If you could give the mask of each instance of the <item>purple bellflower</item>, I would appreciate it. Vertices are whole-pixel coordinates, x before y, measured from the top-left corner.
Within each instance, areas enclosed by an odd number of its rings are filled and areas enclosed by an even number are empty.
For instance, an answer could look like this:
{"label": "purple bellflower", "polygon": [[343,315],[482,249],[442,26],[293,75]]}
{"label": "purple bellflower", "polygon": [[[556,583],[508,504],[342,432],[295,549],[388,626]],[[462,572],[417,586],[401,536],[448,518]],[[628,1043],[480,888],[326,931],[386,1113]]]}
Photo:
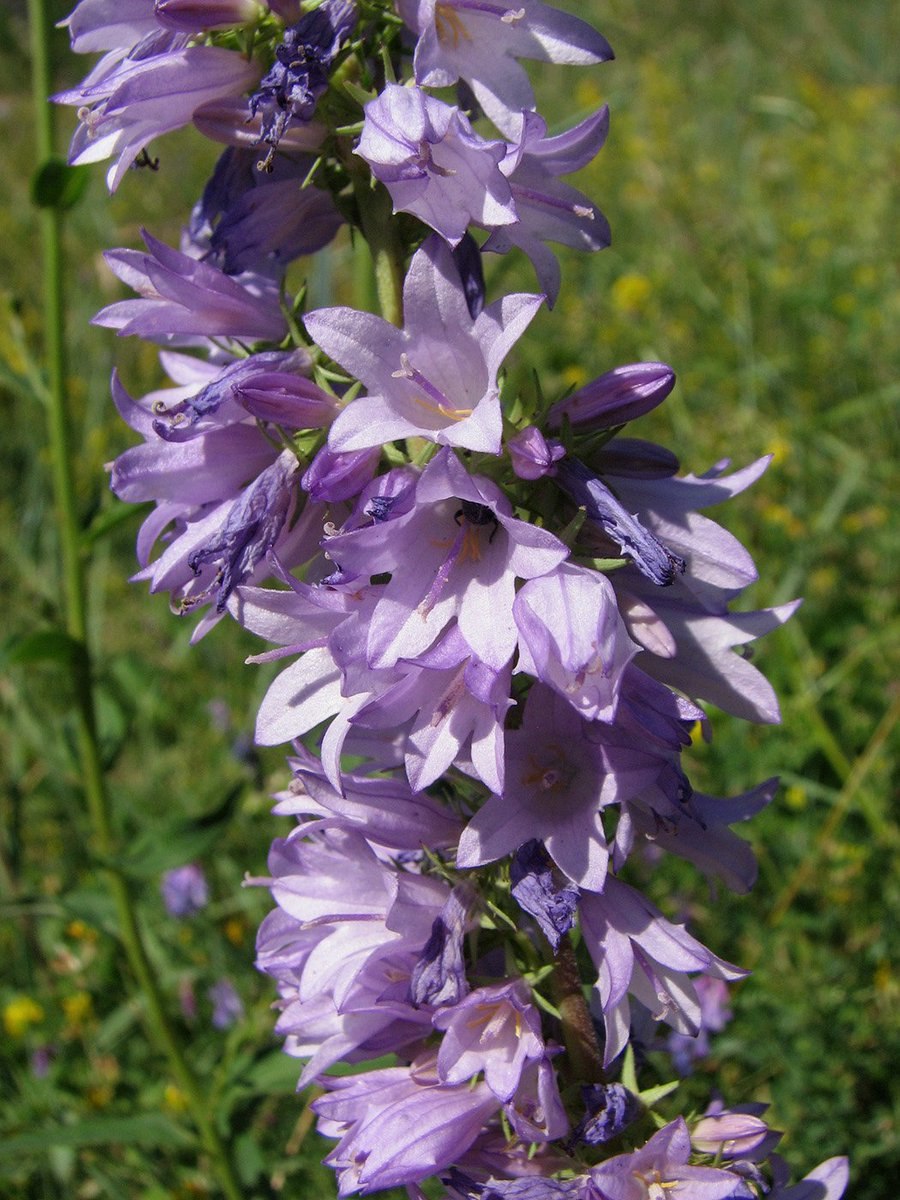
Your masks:
{"label": "purple bellflower", "polygon": [[700,1001],[687,973],[698,972],[733,981],[746,975],[745,971],[720,959],[680,927],[666,920],[639,892],[609,874],[601,891],[583,892],[579,904],[583,938],[599,972],[596,988],[606,1030],[604,1065],[611,1063],[623,1049],[629,1036],[629,992],[650,1011],[655,1020],[664,1020],[679,1032],[697,1035],[701,1021]]}
{"label": "purple bellflower", "polygon": [[488,1086],[501,1101],[511,1100],[519,1085],[526,1063],[545,1057],[538,1012],[531,1003],[527,987],[520,979],[498,985],[476,989],[451,1008],[442,1008],[433,1017],[434,1027],[444,1032],[437,1058],[438,1075],[444,1083],[459,1084],[482,1072]]}
{"label": "purple bellflower", "polygon": [[191,863],[165,872],[161,881],[161,892],[166,909],[171,916],[181,918],[191,916],[205,907],[209,898],[209,890],[205,875],[200,865]]}
{"label": "purple bellflower", "polygon": [[614,721],[620,684],[627,665],[639,651],[639,646],[631,640],[619,614],[613,589],[603,574],[564,562],[544,576],[528,581],[519,592],[514,603],[514,613],[519,636],[519,659],[517,668],[548,684],[565,697],[586,720]]}
{"label": "purple bellflower", "polygon": [[115,329],[121,336],[136,335],[151,341],[168,342],[196,337],[226,337],[279,342],[286,332],[286,324],[280,308],[277,287],[269,281],[248,280],[248,287],[214,267],[171,248],[144,233],[148,253],[125,249],[107,252],[104,256],[113,273],[140,295],[141,299],[120,301],[104,308],[93,320],[94,324]]}
{"label": "purple bellflower", "polygon": [[461,836],[457,864],[465,869],[479,866],[513,852],[530,839],[540,840],[559,869],[576,885],[598,891],[603,887],[609,855],[600,811],[607,805],[623,801],[653,781],[660,771],[659,759],[631,746],[603,745],[591,736],[591,728],[567,701],[543,685],[535,683],[526,702],[521,728],[506,732],[506,785],[502,794],[492,795],[473,817]]}
{"label": "purple bellflower", "polygon": [[486,1121],[501,1105],[486,1083],[442,1085],[432,1065],[415,1064],[410,1068],[390,1068],[350,1077],[326,1079],[328,1091],[311,1105],[320,1118],[318,1128],[324,1134],[341,1140],[325,1160],[338,1174],[340,1197],[413,1183],[447,1168],[463,1155],[475,1141]]}
{"label": "purple bellflower", "polygon": [[455,246],[463,238],[470,223],[491,228],[518,220],[509,185],[499,166],[507,152],[504,141],[487,141],[475,133],[464,114],[418,88],[388,84],[378,97],[366,105],[363,132],[355,152],[369,164],[375,177],[387,185],[395,211],[411,212]]}
{"label": "purple bellflower", "polygon": [[547,295],[550,308],[555,303],[560,287],[560,269],[554,254],[543,244],[549,241],[591,253],[606,248],[611,240],[609,224],[597,206],[578,190],[560,181],[560,176],[579,170],[590,162],[603,146],[608,132],[609,110],[604,107],[568,132],[547,138],[545,121],[537,113],[523,112],[519,140],[512,146],[500,168],[508,179],[518,219],[516,223],[494,228],[483,248],[486,252],[506,253],[515,245],[531,258],[542,291]]}
{"label": "purple bellflower", "polygon": [[404,286],[405,329],[399,330],[381,317],[347,308],[319,309],[307,315],[304,322],[311,337],[330,356],[365,385],[366,393],[347,405],[333,426],[328,442],[335,451],[361,450],[395,439],[418,436],[443,445],[498,454],[501,443],[501,419],[497,373],[504,357],[535,315],[543,297],[524,294],[509,295],[487,307],[472,320],[450,250],[442,240],[432,236],[414,256]]}
{"label": "purple bellflower", "polygon": [[613,52],[604,38],[586,22],[535,0],[524,0],[515,7],[483,0],[399,0],[398,10],[406,23],[418,36],[414,60],[415,81],[422,87],[446,87],[465,79],[485,113],[504,134],[515,134],[522,110],[534,109],[534,94],[526,72],[516,59],[525,58],[575,65],[591,65],[613,58]]}
{"label": "purple bellflower", "polygon": [[590,1170],[592,1200],[659,1200],[663,1197],[679,1200],[731,1200],[739,1196],[752,1197],[752,1193],[730,1172],[716,1168],[690,1165],[690,1136],[683,1118],[678,1118],[660,1130],[640,1149],[608,1159]]}
{"label": "purple bellflower", "polygon": [[78,106],[80,123],[70,147],[69,161],[76,165],[115,158],[106,178],[111,192],[117,188],[127,171],[152,139],[190,123],[196,109],[229,96],[240,95],[258,79],[258,69],[238,54],[215,46],[165,46],[159,53],[125,58],[97,76],[96,70],[81,86],[55,95],[56,102]]}

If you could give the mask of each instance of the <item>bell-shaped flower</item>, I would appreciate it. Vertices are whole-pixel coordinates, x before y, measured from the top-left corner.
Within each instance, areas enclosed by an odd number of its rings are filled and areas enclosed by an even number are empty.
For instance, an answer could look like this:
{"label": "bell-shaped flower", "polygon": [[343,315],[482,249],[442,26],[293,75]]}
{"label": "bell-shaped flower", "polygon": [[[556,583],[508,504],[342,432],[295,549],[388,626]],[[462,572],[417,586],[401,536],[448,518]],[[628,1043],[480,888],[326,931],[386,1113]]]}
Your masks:
{"label": "bell-shaped flower", "polygon": [[474,132],[464,113],[416,87],[387,84],[382,94],[365,106],[365,124],[356,152],[370,165],[374,176],[388,187],[395,212],[410,212],[443,236],[453,247],[461,241],[470,223],[491,228],[518,220],[509,185],[499,166],[508,151],[503,141],[487,141]]}
{"label": "bell-shaped flower", "polygon": [[375,315],[346,308],[319,309],[307,315],[304,322],[311,337],[331,357],[365,385],[366,392],[347,405],[332,427],[329,443],[334,451],[361,450],[399,438],[420,437],[444,445],[494,453],[500,452],[502,426],[497,375],[502,360],[535,315],[543,297],[523,294],[509,295],[485,308],[475,319],[470,316],[466,296],[448,245],[434,236],[415,254],[404,283],[405,327],[401,330]]}
{"label": "bell-shaped flower", "polygon": [[553,241],[587,253],[607,248],[611,239],[609,224],[600,209],[584,194],[560,180],[560,176],[579,170],[590,162],[603,146],[608,132],[609,114],[606,106],[571,130],[553,137],[546,137],[547,127],[542,117],[532,112],[523,112],[521,131],[501,167],[508,180],[518,222],[500,227],[498,222],[483,248],[486,252],[504,253],[516,245],[532,260],[541,289],[546,293],[550,308],[555,302],[560,288],[560,269],[555,256],[544,243]]}
{"label": "bell-shaped flower", "polygon": [[337,1146],[324,1161],[338,1173],[340,1197],[417,1183],[449,1166],[469,1149],[490,1117],[500,1108],[500,1102],[485,1083],[448,1085],[441,1082],[433,1066],[415,1064],[326,1080],[328,1091],[311,1105],[319,1117],[318,1130],[326,1136],[341,1138]]}
{"label": "bell-shaped flower", "polygon": [[595,988],[602,1012],[606,1033],[604,1066],[614,1061],[629,1039],[630,993],[648,1009],[655,1020],[662,1020],[680,1032],[696,1035],[700,1027],[700,1003],[688,973],[699,972],[727,980],[739,979],[747,973],[717,957],[681,927],[670,922],[640,893],[609,874],[601,891],[583,892],[579,905],[583,937],[599,973]]}
{"label": "bell-shaped flower", "polygon": [[532,1003],[527,986],[520,980],[512,980],[505,983],[476,989],[454,1006],[441,1009],[433,1017],[434,1027],[444,1033],[437,1059],[438,1074],[443,1082],[451,1084],[463,1083],[482,1071],[488,1086],[501,1101],[509,1101],[517,1090],[526,1064],[542,1058],[545,1052],[539,1013]]}
{"label": "bell-shaped flower", "polygon": [[563,562],[549,574],[527,581],[516,596],[514,613],[519,635],[519,660],[517,668],[553,687],[587,720],[614,721],[623,672],[640,648],[629,636],[617,608],[615,594],[606,577],[598,572]]}
{"label": "bell-shaped flower", "polygon": [[452,86],[460,77],[469,83],[482,109],[502,132],[513,135],[522,110],[535,108],[534,94],[527,73],[517,60],[521,57],[574,65],[590,65],[613,58],[613,52],[604,38],[583,20],[546,5],[539,0],[523,0],[513,8],[504,3],[476,3],[471,0],[398,0],[398,10],[408,26],[419,36],[414,59],[415,82],[424,87]]}
{"label": "bell-shaped flower", "polygon": [[592,729],[560,695],[539,683],[532,688],[527,699],[521,728],[506,732],[507,759],[503,794],[492,795],[469,822],[460,839],[456,865],[465,868],[477,867],[513,852],[530,839],[539,839],[560,870],[579,887],[602,889],[609,855],[602,820],[602,808],[627,799],[655,779],[662,767],[659,758],[625,742],[605,744],[592,735]]}
{"label": "bell-shaped flower", "polygon": [[753,1196],[731,1172],[716,1168],[690,1165],[691,1145],[689,1131],[682,1117],[661,1128],[641,1149],[607,1159],[590,1170],[592,1200],[654,1200],[663,1196],[677,1200],[732,1200],[735,1196]]}
{"label": "bell-shaped flower", "polygon": [[368,776],[351,770],[342,774],[343,795],[326,780],[319,758],[299,747],[297,756],[288,760],[294,774],[289,790],[278,794],[273,812],[277,815],[311,816],[321,818],[338,818],[343,828],[354,828],[370,842],[393,850],[415,851],[427,846],[433,849],[444,849],[456,844],[463,823],[448,808],[424,792],[414,793],[403,779],[396,776]]}
{"label": "bell-shaped flower", "polygon": [[451,451],[443,450],[432,459],[416,485],[414,504],[402,515],[327,539],[326,551],[347,575],[364,580],[389,572],[391,576],[378,599],[367,634],[366,657],[372,667],[392,667],[401,659],[415,660],[432,646],[454,617],[471,652],[493,671],[500,671],[511,659],[516,640],[513,606],[516,579],[529,579],[548,572],[567,556],[567,548],[548,532],[512,516],[511,504],[496,485],[484,478],[470,475]]}
{"label": "bell-shaped flower", "polygon": [[58,103],[78,105],[80,121],[70,148],[69,162],[77,165],[116,158],[106,177],[110,191],[116,189],[127,171],[152,139],[188,124],[198,108],[226,97],[243,94],[260,76],[256,65],[237,53],[217,47],[177,45],[154,53],[124,59],[98,78],[96,72],[80,86],[53,97]]}
{"label": "bell-shaped flower", "polygon": [[101,310],[93,320],[94,324],[114,329],[122,336],[136,335],[147,340],[164,342],[193,335],[279,342],[286,332],[286,323],[280,308],[277,286],[270,281],[256,281],[249,287],[212,266],[169,247],[146,233],[144,237],[149,253],[126,249],[106,252],[104,256],[111,269],[122,281],[139,293],[140,299],[119,301]]}

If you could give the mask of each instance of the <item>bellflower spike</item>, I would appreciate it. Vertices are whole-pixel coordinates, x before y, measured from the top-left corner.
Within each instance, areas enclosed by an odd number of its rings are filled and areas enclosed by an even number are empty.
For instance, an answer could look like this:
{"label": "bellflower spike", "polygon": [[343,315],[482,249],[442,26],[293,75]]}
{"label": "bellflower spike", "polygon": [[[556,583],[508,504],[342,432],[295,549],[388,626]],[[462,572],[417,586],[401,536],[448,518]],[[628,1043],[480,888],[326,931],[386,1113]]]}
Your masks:
{"label": "bellflower spike", "polygon": [[452,86],[460,77],[469,83],[480,106],[504,134],[515,134],[522,110],[535,108],[534,94],[526,72],[516,59],[525,58],[575,65],[591,65],[613,58],[613,52],[605,39],[586,22],[535,0],[524,0],[513,7],[502,0],[399,0],[397,8],[407,25],[419,36],[414,59],[415,82],[424,87]]}
{"label": "bellflower spike", "polygon": [[418,88],[387,84],[381,95],[366,105],[363,132],[355,152],[369,164],[375,177],[387,186],[395,211],[411,212],[454,246],[463,238],[470,222],[491,228],[518,220],[510,187],[499,166],[506,154],[506,144],[500,141],[487,141],[475,133],[464,114]]}
{"label": "bellflower spike", "polygon": [[438,444],[491,453],[500,451],[502,426],[497,375],[500,364],[541,306],[542,295],[511,294],[485,308],[474,320],[470,315],[459,274],[447,244],[432,236],[414,256],[403,287],[405,325],[402,331],[376,315],[345,308],[320,309],[308,314],[304,321],[311,338],[329,355],[364,384],[368,392],[350,403],[335,421],[328,440],[333,451],[361,450],[400,438],[419,436]]}

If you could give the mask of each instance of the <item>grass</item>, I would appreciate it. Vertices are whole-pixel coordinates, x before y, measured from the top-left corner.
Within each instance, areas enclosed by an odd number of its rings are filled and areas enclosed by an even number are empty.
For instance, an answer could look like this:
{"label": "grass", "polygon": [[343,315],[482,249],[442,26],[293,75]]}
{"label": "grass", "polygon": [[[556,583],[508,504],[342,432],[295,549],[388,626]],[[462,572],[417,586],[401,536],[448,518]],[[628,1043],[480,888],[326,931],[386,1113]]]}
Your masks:
{"label": "grass", "polygon": [[[785,784],[775,804],[745,830],[760,855],[760,880],[751,898],[709,897],[686,871],[657,877],[661,903],[694,908],[697,933],[724,956],[754,967],[754,977],[734,993],[734,1022],[715,1040],[713,1058],[687,1086],[700,1103],[712,1084],[730,1100],[768,1099],[787,1154],[804,1171],[832,1152],[852,1155],[854,1200],[893,1198],[900,1163],[893,1084],[898,1064],[897,908],[896,749],[898,655],[896,494],[891,492],[898,447],[900,285],[894,255],[898,181],[897,11],[877,0],[739,4],[717,0],[679,6],[591,0],[589,15],[615,45],[619,60],[596,71],[541,75],[550,111],[611,103],[611,141],[581,183],[611,218],[614,247],[585,261],[567,256],[560,304],[525,338],[516,368],[525,383],[536,368],[547,392],[631,360],[663,358],[680,376],[675,394],[634,431],[672,446],[688,471],[773,453],[770,472],[718,517],[754,551],[762,575],[747,602],[760,607],[804,595],[799,617],[758,647],[758,661],[782,696],[783,726],[756,730],[714,714],[714,743],[694,748],[687,764],[696,786],[725,795],[778,772]],[[240,665],[252,640],[222,626],[196,648],[162,600],[130,584],[136,516],[128,514],[92,547],[91,588],[104,743],[129,877],[151,937],[152,956],[223,1128],[233,1137],[248,1196],[261,1173],[282,1173],[285,1195],[333,1194],[292,1089],[297,1070],[271,1037],[270,990],[252,969],[252,933],[268,903],[264,892],[239,887],[244,872],[262,873],[268,842],[282,827],[268,815],[268,797],[286,778],[279,753],[247,753],[246,740],[266,675]],[[63,677],[52,662],[5,666],[0,683],[3,808],[0,1008],[9,1016],[0,1062],[0,1191],[12,1197],[187,1197],[214,1191],[193,1145],[181,1098],[141,1029],[141,1005],[123,972],[81,802]],[[8,636],[52,626],[59,612],[56,550],[39,400],[40,300],[34,260],[26,39],[18,5],[0,12],[0,105],[7,165],[0,182],[0,376],[6,420],[0,471],[0,575]],[[113,359],[139,392],[157,381],[154,354],[88,327],[89,316],[117,293],[98,256],[105,246],[136,244],[140,224],[171,241],[216,152],[179,134],[162,143],[159,175],[130,177],[111,203],[96,169],[69,223],[71,382],[83,522],[114,511],[102,466],[128,443],[107,397]],[[162,870],[196,857],[211,877],[213,904],[188,923],[166,918],[157,889]],[[234,980],[247,1016],[228,1032],[212,1029],[207,988],[224,975]],[[499,260],[496,286],[532,288],[528,271]],[[59,35],[59,80],[79,77]],[[325,270],[340,280],[346,267],[339,252]]]}

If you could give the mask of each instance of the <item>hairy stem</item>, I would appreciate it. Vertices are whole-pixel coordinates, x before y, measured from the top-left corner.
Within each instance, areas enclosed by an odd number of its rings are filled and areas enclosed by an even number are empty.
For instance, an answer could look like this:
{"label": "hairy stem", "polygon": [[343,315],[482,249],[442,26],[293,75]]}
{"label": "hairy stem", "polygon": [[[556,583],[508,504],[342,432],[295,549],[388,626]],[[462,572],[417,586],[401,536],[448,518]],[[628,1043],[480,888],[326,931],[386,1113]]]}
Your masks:
{"label": "hairy stem", "polygon": [[[91,824],[94,851],[103,865],[116,912],[120,938],[143,999],[148,1024],[185,1098],[204,1149],[212,1162],[227,1200],[244,1200],[245,1196],[217,1129],[208,1102],[188,1062],[168,1016],[154,967],[149,959],[125,875],[116,865],[118,849],[98,741],[88,633],[86,577],[73,467],[74,457],[67,401],[62,239],[62,214],[57,207],[45,207],[39,213],[44,285],[45,358],[48,383],[46,402],[53,488],[62,563],[65,627],[80,652],[72,656],[76,731],[82,783]],[[48,20],[44,0],[29,0],[36,150],[40,166],[53,157],[53,118],[47,99],[51,87],[48,46]]]}
{"label": "hairy stem", "polygon": [[567,1052],[564,1074],[568,1083],[595,1083],[604,1081],[601,1052],[585,998],[580,974],[572,945],[567,936],[561,943],[555,959],[555,969],[552,976],[554,999],[562,1019],[563,1034]]}

